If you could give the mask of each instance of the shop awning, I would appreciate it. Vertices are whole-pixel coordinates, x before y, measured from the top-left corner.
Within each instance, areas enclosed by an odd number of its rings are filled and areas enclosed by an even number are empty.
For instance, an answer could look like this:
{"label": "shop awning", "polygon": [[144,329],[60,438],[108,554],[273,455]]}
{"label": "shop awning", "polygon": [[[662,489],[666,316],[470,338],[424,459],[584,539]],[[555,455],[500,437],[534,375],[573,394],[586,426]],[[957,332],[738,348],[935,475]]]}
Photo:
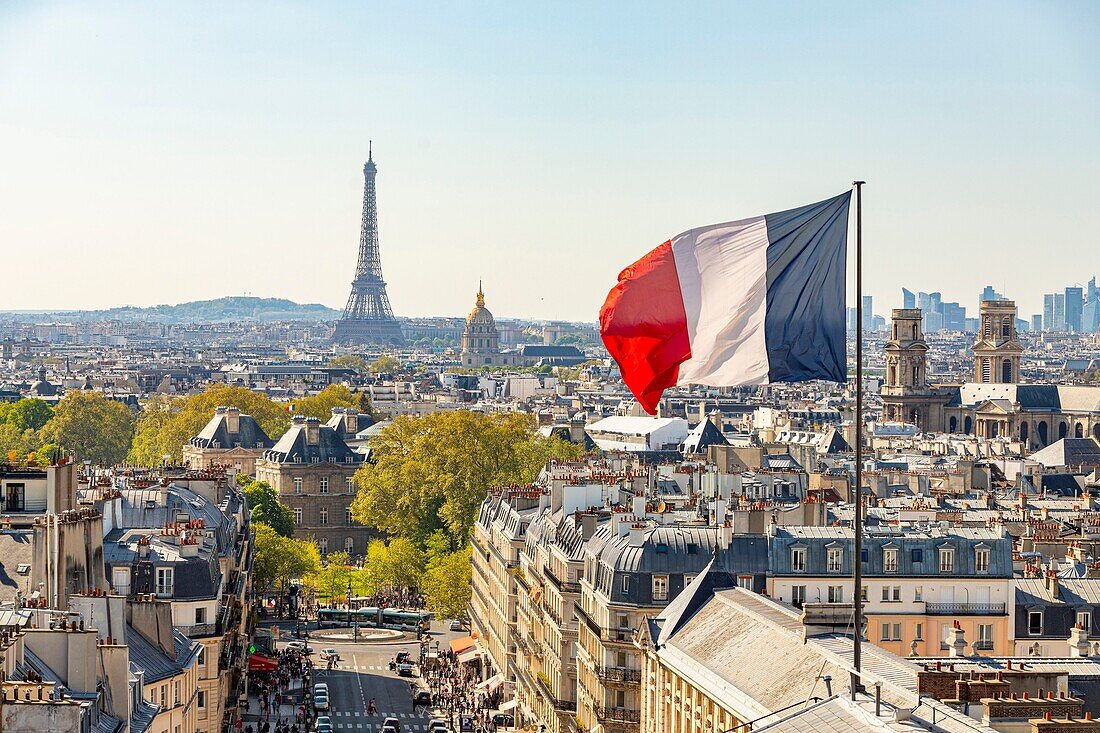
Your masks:
{"label": "shop awning", "polygon": [[480,657],[480,653],[475,649],[469,649],[457,656],[457,662],[464,664],[476,660]]}
{"label": "shop awning", "polygon": [[499,673],[476,685],[475,690],[480,691],[492,692],[504,682],[503,675]]}
{"label": "shop awning", "polygon": [[248,664],[249,671],[277,671],[279,666],[277,659],[272,658],[257,654],[253,654],[249,657]]}
{"label": "shop awning", "polygon": [[451,651],[457,655],[462,653],[474,647],[476,642],[473,636],[468,636],[455,639],[450,641],[450,645]]}
{"label": "shop awning", "polygon": [[501,712],[505,712],[511,710],[517,706],[517,701],[513,698],[502,703],[497,709],[497,710]]}

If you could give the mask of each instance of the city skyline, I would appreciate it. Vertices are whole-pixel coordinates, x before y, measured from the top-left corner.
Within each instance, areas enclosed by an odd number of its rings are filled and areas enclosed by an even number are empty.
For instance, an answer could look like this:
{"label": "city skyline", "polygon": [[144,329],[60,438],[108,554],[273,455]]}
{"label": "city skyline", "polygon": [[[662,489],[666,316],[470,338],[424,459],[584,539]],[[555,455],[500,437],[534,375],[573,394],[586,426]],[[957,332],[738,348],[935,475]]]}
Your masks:
{"label": "city skyline", "polygon": [[481,278],[490,307],[506,316],[592,322],[620,267],[680,230],[821,201],[865,177],[865,289],[884,316],[901,303],[901,286],[937,290],[965,305],[988,283],[1018,302],[1021,318],[1043,312],[1043,295],[1069,286],[1076,263],[1089,264],[1100,216],[1095,207],[1100,146],[1092,129],[1100,108],[1100,64],[1088,45],[1100,27],[1100,11],[1080,5],[884,8],[850,5],[826,14],[807,4],[778,8],[716,6],[687,13],[647,5],[626,19],[613,8],[500,8],[472,14],[441,6],[373,11],[341,4],[258,13],[252,4],[209,15],[196,8],[147,9],[105,3],[86,6],[14,5],[0,11],[0,115],[7,175],[0,184],[0,233],[13,271],[50,267],[53,288],[11,277],[0,306],[4,310],[86,309],[182,302],[245,293],[341,307],[355,263],[363,164],[374,139],[382,258],[394,311],[400,316],[462,314]]}

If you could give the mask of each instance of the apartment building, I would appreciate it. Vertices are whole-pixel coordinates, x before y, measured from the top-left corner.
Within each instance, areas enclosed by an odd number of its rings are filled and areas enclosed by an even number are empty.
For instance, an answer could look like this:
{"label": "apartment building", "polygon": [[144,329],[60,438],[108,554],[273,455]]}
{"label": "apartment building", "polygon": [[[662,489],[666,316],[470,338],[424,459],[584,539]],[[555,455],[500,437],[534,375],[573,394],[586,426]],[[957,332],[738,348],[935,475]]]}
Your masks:
{"label": "apartment building", "polygon": [[274,442],[251,415],[241,414],[239,408],[220,406],[215,408],[213,417],[196,436],[192,437],[182,450],[183,461],[192,468],[201,470],[217,466],[228,467],[248,475],[254,475],[256,462],[266,450],[273,446]]}
{"label": "apartment building", "polygon": [[[1002,528],[930,527],[892,527],[880,525],[866,528],[863,540],[863,601],[867,640],[897,655],[948,656],[956,622],[962,628],[974,651],[994,655],[1012,655],[1013,582],[1012,541]],[[811,605],[817,615],[834,607],[838,624],[851,623],[854,531],[849,527],[818,527],[774,526],[769,529],[770,550],[769,596],[800,609]]]}

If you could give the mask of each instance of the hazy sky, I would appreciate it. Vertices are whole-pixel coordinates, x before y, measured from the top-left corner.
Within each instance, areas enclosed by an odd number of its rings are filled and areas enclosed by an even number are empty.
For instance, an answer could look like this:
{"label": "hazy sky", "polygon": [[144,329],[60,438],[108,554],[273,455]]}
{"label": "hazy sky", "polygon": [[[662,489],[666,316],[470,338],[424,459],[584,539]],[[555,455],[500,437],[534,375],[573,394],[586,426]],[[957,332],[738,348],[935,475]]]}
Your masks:
{"label": "hazy sky", "polygon": [[479,277],[497,316],[593,320],[619,269],[671,235],[695,226],[778,211],[836,195],[855,178],[865,178],[865,286],[880,313],[900,304],[900,287],[938,291],[972,309],[987,282],[1019,300],[1024,317],[1041,309],[1041,294],[1100,273],[1100,2],[946,2],[668,3],[512,2],[495,3],[5,2],[0,5],[0,309],[83,308],[166,303],[244,293],[344,306],[355,266],[367,139],[373,139],[378,175],[382,261],[392,303],[398,315],[459,315],[471,308]]}

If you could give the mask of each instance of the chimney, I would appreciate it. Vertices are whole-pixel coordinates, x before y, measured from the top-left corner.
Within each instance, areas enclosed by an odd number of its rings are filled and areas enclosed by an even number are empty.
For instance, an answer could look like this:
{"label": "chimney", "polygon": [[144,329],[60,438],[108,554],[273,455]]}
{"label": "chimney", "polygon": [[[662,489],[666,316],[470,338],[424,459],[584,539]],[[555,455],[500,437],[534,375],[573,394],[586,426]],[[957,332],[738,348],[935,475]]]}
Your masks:
{"label": "chimney", "polygon": [[1059,598],[1059,583],[1057,575],[1053,572],[1048,570],[1045,576],[1045,587],[1049,594],[1052,601],[1057,601]]}
{"label": "chimney", "polygon": [[720,526],[725,523],[727,508],[727,502],[723,499],[717,499],[711,504],[713,513],[711,523],[716,526]]}
{"label": "chimney", "polygon": [[1026,510],[1028,506],[1027,496],[1024,491],[1020,491],[1018,495],[1017,506],[1019,509]]}
{"label": "chimney", "polygon": [[629,525],[628,530],[628,546],[633,547],[642,547],[644,543],[644,531],[645,525],[640,520]]}
{"label": "chimney", "polygon": [[1069,656],[1077,658],[1086,658],[1090,656],[1090,644],[1088,638],[1088,630],[1084,628],[1078,622],[1071,630],[1068,641],[1069,647]]}
{"label": "chimney", "polygon": [[357,409],[353,408],[344,408],[346,432],[353,436],[359,432],[358,416],[359,414]]}
{"label": "chimney", "polygon": [[569,438],[570,442],[583,445],[585,442],[585,427],[587,419],[586,413],[579,411],[571,417],[569,425]]}
{"label": "chimney", "polygon": [[950,648],[950,656],[955,657],[962,657],[966,656],[965,651],[967,644],[965,638],[965,633],[958,621],[954,621],[952,627],[948,632],[945,640],[948,644]]}
{"label": "chimney", "polygon": [[320,422],[318,418],[313,417],[309,417],[304,420],[306,439],[307,446],[315,446],[319,445]]}
{"label": "chimney", "polygon": [[612,534],[617,537],[626,535],[630,524],[630,518],[626,511],[621,511],[613,510],[611,516],[611,522]]}
{"label": "chimney", "polygon": [[723,422],[721,412],[714,410],[709,413],[708,418],[712,425],[719,430],[720,433],[723,429]]}
{"label": "chimney", "polygon": [[197,557],[199,553],[199,547],[200,539],[192,533],[185,532],[180,536],[178,546],[180,557]]}
{"label": "chimney", "polygon": [[730,545],[732,541],[733,529],[732,522],[726,521],[719,526],[718,531],[720,549],[727,549]]}
{"label": "chimney", "polygon": [[225,411],[227,432],[232,435],[237,435],[240,431],[240,412],[239,408],[233,407],[228,407]]}
{"label": "chimney", "polygon": [[633,515],[639,520],[646,518],[646,497],[643,495],[637,495],[633,497],[632,504]]}
{"label": "chimney", "polygon": [[581,515],[581,532],[583,540],[587,540],[593,536],[597,526],[597,518],[596,514],[586,513]]}

